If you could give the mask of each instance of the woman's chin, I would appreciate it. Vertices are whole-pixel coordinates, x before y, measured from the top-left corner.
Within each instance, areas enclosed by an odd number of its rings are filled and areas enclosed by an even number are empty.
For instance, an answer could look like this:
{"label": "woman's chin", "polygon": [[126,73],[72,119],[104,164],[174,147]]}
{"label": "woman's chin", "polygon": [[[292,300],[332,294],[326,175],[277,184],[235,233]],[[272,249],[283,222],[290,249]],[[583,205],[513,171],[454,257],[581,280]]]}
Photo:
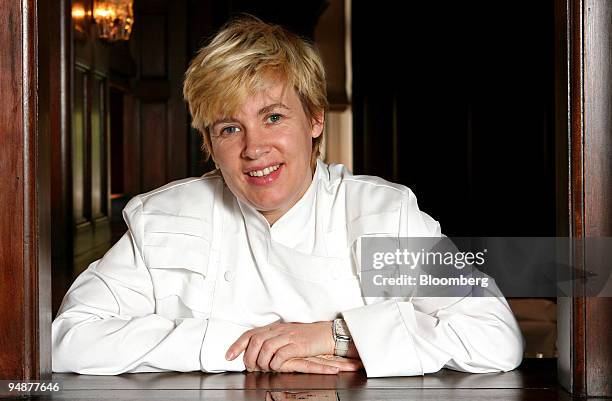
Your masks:
{"label": "woman's chin", "polygon": [[247,198],[250,205],[251,205],[257,210],[261,212],[272,212],[281,209],[288,203],[286,199],[282,197],[277,197],[270,194],[264,197],[253,197]]}
{"label": "woman's chin", "polygon": [[257,203],[253,204],[256,210],[263,213],[271,213],[275,211],[279,210],[283,208],[283,204],[281,203],[269,203],[265,202],[267,203]]}

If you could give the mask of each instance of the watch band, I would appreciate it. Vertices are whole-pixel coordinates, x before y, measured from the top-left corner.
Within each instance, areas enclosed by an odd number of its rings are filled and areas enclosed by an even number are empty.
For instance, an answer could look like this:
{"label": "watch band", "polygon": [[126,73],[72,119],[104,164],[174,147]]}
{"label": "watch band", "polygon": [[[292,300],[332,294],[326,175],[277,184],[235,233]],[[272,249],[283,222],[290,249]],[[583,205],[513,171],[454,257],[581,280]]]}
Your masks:
{"label": "watch band", "polygon": [[348,353],[350,343],[352,340],[348,328],[344,319],[338,318],[333,321],[332,328],[335,345],[334,351],[334,355],[344,357],[346,357]]}

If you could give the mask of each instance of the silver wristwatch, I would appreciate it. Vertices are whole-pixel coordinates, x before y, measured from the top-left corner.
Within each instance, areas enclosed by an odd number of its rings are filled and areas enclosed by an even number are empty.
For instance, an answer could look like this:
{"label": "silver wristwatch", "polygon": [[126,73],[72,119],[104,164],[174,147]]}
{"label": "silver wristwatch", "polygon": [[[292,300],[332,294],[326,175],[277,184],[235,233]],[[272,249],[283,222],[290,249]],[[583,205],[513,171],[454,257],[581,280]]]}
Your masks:
{"label": "silver wristwatch", "polygon": [[343,357],[347,356],[349,349],[350,342],[352,341],[349,331],[344,319],[338,318],[333,321],[333,335],[335,343],[334,355]]}

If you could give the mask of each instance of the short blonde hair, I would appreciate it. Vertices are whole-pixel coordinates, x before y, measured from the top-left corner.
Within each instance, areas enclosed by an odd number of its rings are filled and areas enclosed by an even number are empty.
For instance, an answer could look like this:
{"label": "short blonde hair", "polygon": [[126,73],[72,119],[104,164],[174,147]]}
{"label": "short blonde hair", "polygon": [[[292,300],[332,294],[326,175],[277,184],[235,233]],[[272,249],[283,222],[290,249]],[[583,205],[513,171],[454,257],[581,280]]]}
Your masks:
{"label": "short blonde hair", "polygon": [[[232,116],[238,111],[248,95],[262,88],[270,76],[279,77],[296,90],[304,111],[310,122],[319,121],[328,107],[324,66],[318,51],[313,44],[279,26],[266,23],[253,16],[242,16],[227,23],[216,35],[209,44],[201,48],[187,69],[183,89],[183,95],[188,104],[192,119],[192,124],[203,136],[203,150],[208,157],[213,156],[209,127],[217,119]],[[313,140],[312,155],[313,163],[319,155],[322,134]]]}

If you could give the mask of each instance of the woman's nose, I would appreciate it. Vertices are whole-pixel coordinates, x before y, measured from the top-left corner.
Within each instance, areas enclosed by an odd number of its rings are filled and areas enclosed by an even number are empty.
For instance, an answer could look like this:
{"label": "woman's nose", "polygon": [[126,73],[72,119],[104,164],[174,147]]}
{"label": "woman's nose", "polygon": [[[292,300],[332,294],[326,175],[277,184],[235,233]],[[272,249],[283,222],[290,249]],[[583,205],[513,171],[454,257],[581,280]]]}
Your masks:
{"label": "woman's nose", "polygon": [[270,149],[269,139],[262,130],[250,130],[244,137],[244,148],[242,153],[242,157],[247,159],[256,160],[269,153]]}

